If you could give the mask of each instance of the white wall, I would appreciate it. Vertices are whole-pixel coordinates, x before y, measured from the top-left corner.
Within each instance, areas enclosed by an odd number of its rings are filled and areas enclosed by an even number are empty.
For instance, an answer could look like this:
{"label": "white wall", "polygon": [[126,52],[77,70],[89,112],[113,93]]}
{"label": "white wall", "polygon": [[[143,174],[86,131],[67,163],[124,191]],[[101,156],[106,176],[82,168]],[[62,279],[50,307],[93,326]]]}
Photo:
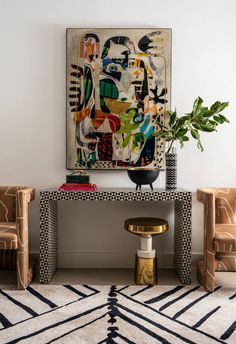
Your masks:
{"label": "white wall", "polygon": [[[194,142],[189,143],[183,150],[178,149],[179,186],[195,191],[199,186],[234,186],[236,175],[236,160],[235,156],[236,138],[236,47],[235,43],[236,25],[235,17],[236,5],[235,0],[178,0],[150,0],[140,1],[122,0],[115,2],[104,0],[0,0],[0,159],[1,163],[0,176],[0,184],[8,184],[33,185],[38,191],[49,186],[57,186],[65,180],[65,153],[66,149],[65,134],[65,74],[65,28],[70,27],[167,27],[173,28],[172,95],[172,107],[176,107],[179,113],[188,112],[194,99],[199,95],[210,105],[214,100],[229,101],[231,105],[226,112],[232,124],[223,126],[216,133],[201,136],[206,151],[202,153],[198,151]],[[64,252],[75,252],[75,260],[79,257],[82,265],[91,257],[88,266],[107,264],[108,260],[116,267],[121,260],[121,265],[132,264],[132,256],[138,240],[122,230],[123,219],[130,215],[153,215],[156,209],[154,205],[149,203],[145,210],[136,204],[101,205],[90,203],[81,205],[69,203],[60,206],[60,250]],[[100,186],[131,186],[125,171],[100,172],[91,172],[92,180]],[[200,253],[202,249],[202,209],[193,196],[193,253]],[[30,208],[31,240],[31,251],[36,252],[39,246],[39,205],[38,198]],[[155,244],[163,253],[170,253],[173,247],[171,230],[166,236],[155,240]],[[168,218],[172,226],[172,209],[170,205],[159,207],[157,214]],[[76,232],[74,241],[68,240],[69,235],[81,224],[85,232]],[[164,175],[162,175],[156,185],[164,186]],[[92,208],[93,220],[87,220],[85,213],[90,214]],[[62,255],[62,266],[66,261],[66,254]]]}

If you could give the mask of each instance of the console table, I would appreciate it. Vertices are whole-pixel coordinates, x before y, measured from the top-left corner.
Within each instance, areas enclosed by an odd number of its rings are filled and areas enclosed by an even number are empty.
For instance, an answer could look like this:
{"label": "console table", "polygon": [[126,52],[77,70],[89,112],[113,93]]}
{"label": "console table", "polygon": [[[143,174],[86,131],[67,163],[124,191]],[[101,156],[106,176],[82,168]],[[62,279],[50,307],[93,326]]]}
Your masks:
{"label": "console table", "polygon": [[184,284],[191,284],[191,219],[192,197],[191,192],[183,189],[170,190],[160,189],[136,191],[132,188],[107,188],[99,189],[94,192],[84,192],[76,191],[62,192],[55,188],[50,188],[40,192],[40,282],[44,283],[48,283],[54,274],[57,268],[58,255],[57,250],[57,205],[58,201],[63,200],[74,201],[72,200],[89,201],[133,201],[137,202],[154,201],[174,201],[174,261],[174,268],[180,280]]}

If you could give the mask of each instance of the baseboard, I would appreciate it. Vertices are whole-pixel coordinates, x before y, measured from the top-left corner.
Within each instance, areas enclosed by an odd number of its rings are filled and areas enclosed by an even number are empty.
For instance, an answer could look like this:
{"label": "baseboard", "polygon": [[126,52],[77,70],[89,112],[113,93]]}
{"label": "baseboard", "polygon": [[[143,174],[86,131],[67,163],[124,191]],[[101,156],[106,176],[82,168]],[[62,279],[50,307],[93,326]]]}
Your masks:
{"label": "baseboard", "polygon": [[[74,268],[132,268],[134,265],[134,253],[126,252],[61,252],[59,256],[59,268],[65,268],[69,267]],[[173,266],[173,258],[172,254],[158,254],[158,263],[159,267],[167,268]]]}
{"label": "baseboard", "polygon": [[[60,252],[58,256],[58,267],[61,268],[134,268],[134,253],[130,252],[96,252]],[[158,267],[164,269],[169,269],[173,268],[173,253],[158,253]],[[196,262],[202,257],[202,253],[193,253],[192,256],[192,267],[196,267]],[[39,262],[39,252],[31,252],[30,256],[34,261]]]}

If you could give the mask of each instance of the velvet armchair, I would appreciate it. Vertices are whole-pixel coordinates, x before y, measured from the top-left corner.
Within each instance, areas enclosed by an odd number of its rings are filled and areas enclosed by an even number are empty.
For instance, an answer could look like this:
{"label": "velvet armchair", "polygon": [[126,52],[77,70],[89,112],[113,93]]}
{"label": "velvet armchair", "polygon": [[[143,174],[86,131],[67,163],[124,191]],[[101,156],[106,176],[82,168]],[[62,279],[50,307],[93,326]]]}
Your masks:
{"label": "velvet armchair", "polygon": [[197,189],[197,198],[204,206],[204,255],[203,260],[199,261],[197,265],[197,272],[198,278],[206,290],[213,292],[215,287],[215,271],[236,271],[236,188],[211,188],[207,189]]}
{"label": "velvet armchair", "polygon": [[29,261],[29,247],[28,240],[29,236],[28,219],[28,203],[35,199],[35,190],[27,187],[9,186],[0,186],[0,269],[5,269],[9,270],[16,269],[17,273],[17,283],[18,289],[26,289],[33,277],[33,268]]}

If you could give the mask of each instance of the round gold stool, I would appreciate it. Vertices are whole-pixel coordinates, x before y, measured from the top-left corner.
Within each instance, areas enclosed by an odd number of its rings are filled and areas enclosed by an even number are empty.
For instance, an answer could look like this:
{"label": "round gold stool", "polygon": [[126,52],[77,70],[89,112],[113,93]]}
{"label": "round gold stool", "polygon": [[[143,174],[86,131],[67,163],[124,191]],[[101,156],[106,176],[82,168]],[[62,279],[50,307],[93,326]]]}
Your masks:
{"label": "round gold stool", "polygon": [[140,249],[137,250],[135,265],[135,276],[134,280],[137,285],[153,285],[157,284],[157,258],[155,249],[152,249],[152,236],[164,233],[168,230],[168,223],[165,219],[146,217],[138,217],[125,220],[124,224],[124,228],[131,233],[138,235],[141,237]]}

